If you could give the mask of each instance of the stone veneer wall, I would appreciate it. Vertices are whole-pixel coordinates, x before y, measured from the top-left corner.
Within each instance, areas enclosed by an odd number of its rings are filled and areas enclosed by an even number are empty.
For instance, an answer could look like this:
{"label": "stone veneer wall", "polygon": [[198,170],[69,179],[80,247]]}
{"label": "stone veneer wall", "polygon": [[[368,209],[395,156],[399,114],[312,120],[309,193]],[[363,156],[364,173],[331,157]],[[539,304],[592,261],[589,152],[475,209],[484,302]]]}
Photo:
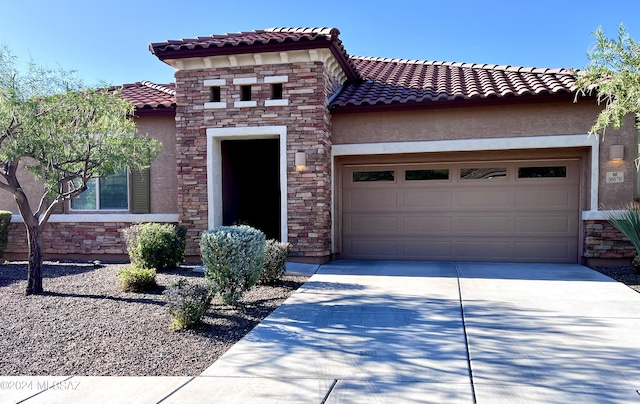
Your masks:
{"label": "stone veneer wall", "polygon": [[[205,69],[183,70],[176,72],[177,125],[178,205],[180,223],[188,228],[187,241],[187,256],[198,256],[200,233],[208,228],[206,128],[269,126],[287,126],[287,180],[288,240],[293,246],[292,256],[320,260],[327,259],[331,253],[331,131],[328,110],[328,98],[340,87],[336,79],[332,79],[321,62],[294,62],[296,63]],[[264,101],[270,97],[270,85],[264,82],[264,76],[288,76],[288,81],[283,84],[283,99],[288,99],[290,105],[264,107]],[[257,84],[252,84],[252,100],[257,101],[257,107],[234,108],[234,101],[239,101],[240,91],[232,82],[234,78],[251,78],[257,78]],[[204,104],[209,101],[210,89],[204,86],[204,79],[226,79],[226,84],[221,87],[221,100],[227,103],[227,108],[205,109]],[[306,152],[307,170],[298,173],[294,167],[294,154],[300,151]]]}
{"label": "stone veneer wall", "polygon": [[[85,255],[91,259],[129,259],[125,244],[120,231],[136,223],[126,222],[115,222],[111,223],[95,222],[87,222],[85,223],[46,223],[43,235],[43,252],[46,258],[57,257],[67,255],[67,258],[80,258]],[[14,259],[28,259],[28,245],[24,223],[16,222],[10,224],[9,241],[5,254],[5,258]]]}
{"label": "stone veneer wall", "polygon": [[635,249],[628,239],[624,236],[606,220],[588,220],[584,222],[585,235],[584,242],[584,257],[588,259],[590,258],[613,259],[632,258],[636,256]]}

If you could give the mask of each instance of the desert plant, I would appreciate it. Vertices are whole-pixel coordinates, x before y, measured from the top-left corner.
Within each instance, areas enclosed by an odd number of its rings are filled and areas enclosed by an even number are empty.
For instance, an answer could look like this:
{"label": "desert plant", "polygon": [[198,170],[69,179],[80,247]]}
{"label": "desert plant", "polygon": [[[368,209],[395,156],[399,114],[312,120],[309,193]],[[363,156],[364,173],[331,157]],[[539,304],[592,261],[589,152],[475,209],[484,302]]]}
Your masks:
{"label": "desert plant", "polygon": [[637,256],[633,261],[632,264],[636,273],[640,273],[640,259],[637,258],[640,256],[640,204],[636,203],[632,203],[623,209],[616,211],[610,211],[608,214],[608,221],[625,236],[632,244],[635,247]]}
{"label": "desert plant", "polygon": [[273,283],[282,277],[285,271],[285,265],[291,249],[291,245],[288,243],[284,243],[272,239],[266,241],[265,245],[263,269],[258,283]]}
{"label": "desert plant", "polygon": [[9,211],[0,211],[0,258],[2,258],[5,250],[8,243],[8,239],[9,227],[11,221],[11,217],[12,213]]}
{"label": "desert plant", "polygon": [[143,268],[133,265],[130,267],[126,267],[118,271],[118,276],[120,287],[123,291],[134,292],[140,292],[152,289],[156,287],[156,273],[155,269]]}
{"label": "desert plant", "polygon": [[169,286],[163,293],[167,302],[167,307],[172,317],[172,321],[170,328],[174,330],[181,330],[190,328],[199,323],[210,306],[214,293],[209,287],[199,284],[191,284],[185,279],[181,279],[176,283]]}
{"label": "desert plant", "polygon": [[124,237],[131,262],[135,265],[160,270],[177,267],[183,261],[185,250],[186,228],[171,224],[149,223],[140,224],[134,225],[122,231]]}
{"label": "desert plant", "polygon": [[216,229],[203,232],[200,244],[202,258],[205,269],[205,276],[214,284],[224,303],[229,304],[237,304],[245,292],[257,283],[261,273],[264,260],[265,236],[262,232],[249,226],[222,226]]}

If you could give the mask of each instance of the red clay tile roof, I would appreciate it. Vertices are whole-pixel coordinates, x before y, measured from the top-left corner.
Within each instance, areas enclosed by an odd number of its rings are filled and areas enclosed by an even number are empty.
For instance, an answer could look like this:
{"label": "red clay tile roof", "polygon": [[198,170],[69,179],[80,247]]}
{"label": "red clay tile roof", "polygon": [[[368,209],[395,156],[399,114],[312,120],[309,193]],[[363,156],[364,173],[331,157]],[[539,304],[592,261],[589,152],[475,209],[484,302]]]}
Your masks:
{"label": "red clay tile roof", "polygon": [[339,37],[340,31],[335,28],[269,28],[269,29],[192,38],[153,43],[149,44],[149,50],[161,60],[236,54],[260,52],[272,52],[290,50],[325,48],[330,49],[351,80],[357,78],[346,52]]}
{"label": "red clay tile roof", "polygon": [[347,83],[331,104],[332,109],[342,107],[426,103],[448,101],[500,98],[549,94],[571,93],[575,80],[571,71],[563,69],[545,69],[479,64],[436,62],[430,61],[376,58],[366,57],[350,57],[362,81]]}
{"label": "red clay tile roof", "polygon": [[[333,110],[349,107],[404,105],[410,106],[437,102],[494,99],[506,99],[514,97],[571,93],[575,80],[571,71],[563,69],[545,69],[479,64],[441,62],[367,57],[349,57],[339,38],[340,31],[335,28],[272,28],[270,29],[152,43],[149,47],[151,52],[162,60],[236,54],[301,49],[330,48],[347,74],[348,80],[330,105]],[[143,102],[145,107],[155,108],[152,94],[144,93],[138,101]]]}
{"label": "red clay tile roof", "polygon": [[120,96],[132,102],[137,110],[146,109],[152,109],[175,108],[176,104],[175,89],[175,83],[167,84],[157,84],[147,81],[143,81],[130,84],[126,84],[122,86]]}

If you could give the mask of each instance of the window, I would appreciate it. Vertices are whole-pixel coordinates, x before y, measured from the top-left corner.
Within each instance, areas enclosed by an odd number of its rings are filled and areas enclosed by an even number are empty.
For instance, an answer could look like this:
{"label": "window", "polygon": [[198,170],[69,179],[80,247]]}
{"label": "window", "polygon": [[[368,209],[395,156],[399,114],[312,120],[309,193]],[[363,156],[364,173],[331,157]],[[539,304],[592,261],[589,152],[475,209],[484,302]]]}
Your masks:
{"label": "window", "polygon": [[240,101],[251,101],[251,85],[241,85],[240,88]]}
{"label": "window", "polygon": [[405,181],[413,181],[436,180],[449,180],[449,169],[425,169],[423,170],[409,170],[405,171]]}
{"label": "window", "polygon": [[274,100],[278,100],[282,99],[283,95],[283,84],[281,83],[273,83],[275,84],[271,84],[271,90],[270,99]]}
{"label": "window", "polygon": [[460,170],[460,179],[465,180],[483,179],[487,179],[506,178],[507,174],[507,170],[506,167],[499,167],[497,168],[464,168]]}
{"label": "window", "polygon": [[95,178],[90,180],[87,184],[87,189],[79,196],[71,200],[71,208],[74,210],[128,210],[128,177],[126,169],[118,173],[107,177]]}
{"label": "window", "polygon": [[395,181],[395,175],[394,171],[360,171],[356,172],[353,172],[353,182],[361,182],[384,181]]}
{"label": "window", "polygon": [[550,166],[548,167],[518,167],[518,178],[566,178],[566,166]]}
{"label": "window", "polygon": [[215,86],[210,88],[210,102],[221,102],[221,88],[217,86]]}

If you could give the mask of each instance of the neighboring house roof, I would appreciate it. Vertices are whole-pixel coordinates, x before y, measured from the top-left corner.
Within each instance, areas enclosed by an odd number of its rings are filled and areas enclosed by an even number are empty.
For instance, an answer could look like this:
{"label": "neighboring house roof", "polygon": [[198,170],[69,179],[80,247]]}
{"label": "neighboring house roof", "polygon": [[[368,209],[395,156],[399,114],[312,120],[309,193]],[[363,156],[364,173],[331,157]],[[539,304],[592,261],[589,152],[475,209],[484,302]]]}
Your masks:
{"label": "neighboring house roof", "polygon": [[368,57],[352,57],[348,55],[339,37],[340,31],[335,28],[272,28],[268,29],[169,41],[149,44],[150,51],[163,61],[175,59],[304,49],[329,48],[347,75],[348,80],[331,102],[330,107],[335,112],[360,110],[383,107],[398,107],[407,108],[424,106],[445,105],[473,100],[525,100],[531,96],[572,94],[575,81],[573,71],[565,69],[546,69],[480,64],[460,63]]}
{"label": "neighboring house roof", "polygon": [[121,91],[120,96],[128,100],[133,103],[137,113],[146,112],[169,110],[175,110],[176,104],[175,83],[165,84],[156,84],[149,81],[144,81],[131,84],[126,84],[119,88]]}
{"label": "neighboring house roof", "polygon": [[565,69],[544,69],[480,64],[458,63],[364,57],[350,57],[362,81],[347,83],[332,101],[331,108],[357,106],[371,106],[413,104],[454,101],[491,99],[556,94],[570,94],[575,81],[572,71]]}
{"label": "neighboring house roof", "polygon": [[161,60],[165,60],[261,52],[275,52],[291,50],[302,50],[322,48],[329,48],[349,79],[354,80],[357,76],[339,37],[340,31],[335,28],[269,28],[269,29],[209,36],[189,39],[172,40],[149,44],[149,50]]}

